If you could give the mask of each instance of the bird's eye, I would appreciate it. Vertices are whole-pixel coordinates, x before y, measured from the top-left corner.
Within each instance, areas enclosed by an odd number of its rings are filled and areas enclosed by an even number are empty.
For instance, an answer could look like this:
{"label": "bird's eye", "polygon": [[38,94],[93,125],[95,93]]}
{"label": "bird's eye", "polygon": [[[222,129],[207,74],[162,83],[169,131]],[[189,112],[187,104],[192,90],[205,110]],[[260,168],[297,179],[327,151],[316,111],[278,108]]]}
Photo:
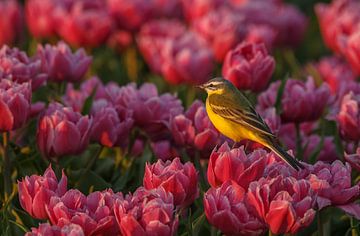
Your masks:
{"label": "bird's eye", "polygon": [[213,84],[209,84],[209,87],[212,88],[215,86]]}

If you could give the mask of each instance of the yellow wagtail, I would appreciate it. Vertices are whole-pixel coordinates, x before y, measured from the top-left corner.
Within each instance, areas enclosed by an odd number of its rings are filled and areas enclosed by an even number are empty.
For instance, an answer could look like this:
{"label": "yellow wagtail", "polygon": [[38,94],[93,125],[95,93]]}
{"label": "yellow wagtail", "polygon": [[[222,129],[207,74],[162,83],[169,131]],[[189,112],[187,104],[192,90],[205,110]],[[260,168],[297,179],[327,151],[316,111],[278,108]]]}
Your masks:
{"label": "yellow wagtail", "polygon": [[304,166],[297,160],[284,151],[278,143],[276,136],[273,134],[268,126],[254,109],[246,97],[230,82],[222,78],[218,77],[211,80],[199,87],[207,91],[208,96],[206,102],[206,110],[211,121],[218,130],[224,135],[236,142],[245,139],[251,140],[260,143],[274,152],[286,162],[295,169],[304,168]]}

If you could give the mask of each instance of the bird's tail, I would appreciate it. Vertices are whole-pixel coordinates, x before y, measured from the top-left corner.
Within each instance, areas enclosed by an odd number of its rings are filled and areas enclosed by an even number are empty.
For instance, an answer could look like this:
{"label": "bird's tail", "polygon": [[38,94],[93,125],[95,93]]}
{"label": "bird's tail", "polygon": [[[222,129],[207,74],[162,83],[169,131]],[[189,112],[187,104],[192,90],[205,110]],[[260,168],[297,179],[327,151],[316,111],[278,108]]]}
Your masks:
{"label": "bird's tail", "polygon": [[274,142],[272,142],[272,143],[268,145],[268,149],[269,148],[274,152],[283,160],[292,167],[296,170],[303,169],[304,169],[304,166],[296,159],[290,155],[285,151],[284,150],[280,145]]}

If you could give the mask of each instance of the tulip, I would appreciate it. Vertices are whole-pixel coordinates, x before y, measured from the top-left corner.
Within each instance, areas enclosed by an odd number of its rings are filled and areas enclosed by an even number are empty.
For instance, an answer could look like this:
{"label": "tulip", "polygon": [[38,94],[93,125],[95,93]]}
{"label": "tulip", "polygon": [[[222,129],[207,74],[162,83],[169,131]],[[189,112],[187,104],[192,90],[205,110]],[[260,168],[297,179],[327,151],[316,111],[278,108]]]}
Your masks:
{"label": "tulip", "polygon": [[350,91],[350,93],[344,96],[341,102],[340,110],[338,114],[337,115],[337,119],[339,127],[340,132],[343,138],[347,140],[353,141],[357,141],[360,140],[360,129],[359,131],[360,122],[359,103],[360,99],[359,95],[351,93]]}
{"label": "tulip", "polygon": [[206,155],[210,153],[213,148],[218,144],[220,144],[224,137],[220,135],[220,134],[215,128],[209,119],[203,103],[199,101],[195,101],[188,109],[185,114],[186,117],[191,120],[194,126],[195,130],[194,146],[197,150],[204,151]]}
{"label": "tulip", "polygon": [[168,193],[162,188],[154,190],[147,190],[139,187],[133,195],[128,195],[125,200],[117,200],[114,205],[114,214],[122,235],[126,236],[135,235],[157,235],[170,236],[176,234],[178,223],[178,219],[174,215],[174,211],[173,198],[170,192]]}
{"label": "tulip", "polygon": [[141,25],[148,21],[152,17],[153,11],[153,5],[152,1],[142,0],[107,0],[108,8],[111,15],[115,20],[118,26],[123,29],[131,31],[137,31]]}
{"label": "tulip", "polygon": [[91,113],[93,118],[93,121],[91,131],[91,139],[100,143],[101,145],[109,147],[116,145],[123,147],[127,144],[130,132],[134,122],[132,118],[132,113],[124,109],[122,113],[118,113],[114,107],[110,105],[103,105],[96,107],[96,103],[101,103],[101,99],[93,102],[93,106],[94,108]]}
{"label": "tulip", "polygon": [[163,161],[172,160],[178,156],[179,156],[179,154],[175,147],[174,148],[172,144],[170,141],[166,140],[159,140],[161,141],[152,142],[151,145],[152,150],[155,156],[159,159]]}
{"label": "tulip", "polygon": [[197,172],[194,166],[190,161],[184,164],[181,163],[178,157],[173,160],[164,162],[161,160],[159,160],[155,163],[151,165],[147,163],[145,168],[145,172],[143,181],[143,185],[147,190],[155,189],[159,187],[163,187],[165,191],[172,193],[174,200],[174,205],[181,207],[186,207],[193,203],[193,201],[197,198],[199,194],[198,183],[198,177]]}
{"label": "tulip", "polygon": [[259,44],[264,43],[264,44],[269,52],[270,51],[274,48],[277,32],[275,29],[267,25],[263,24],[252,24],[247,27],[247,32],[245,40],[247,42],[255,44]]}
{"label": "tulip", "polygon": [[182,6],[186,20],[190,22],[194,21],[195,20],[220,7],[226,2],[222,0],[181,0]]}
{"label": "tulip", "polygon": [[183,146],[192,145],[194,141],[195,135],[195,129],[192,124],[192,121],[186,117],[182,114],[181,114],[171,119],[170,126],[171,133],[174,140],[177,145]]}
{"label": "tulip", "polygon": [[247,194],[247,200],[248,204],[253,206],[256,213],[260,217],[267,223],[272,233],[279,234],[289,233],[294,234],[311,224],[315,216],[314,203],[315,198],[309,183],[305,180],[297,180],[292,177],[284,177],[280,175],[272,179],[267,179],[263,178],[258,181],[251,183]]}
{"label": "tulip", "polygon": [[34,37],[41,38],[52,37],[56,35],[57,25],[56,19],[55,17],[56,13],[62,5],[62,1],[48,0],[29,0],[25,2],[25,12],[26,22],[30,32]]}
{"label": "tulip", "polygon": [[82,49],[77,50],[75,53],[72,53],[68,45],[63,42],[59,42],[56,46],[52,46],[48,44],[43,47],[42,45],[38,46],[37,56],[41,59],[43,71],[45,71],[48,75],[50,80],[56,82],[64,82],[62,81],[76,82],[80,81],[84,76],[88,69],[92,61],[91,57],[86,55],[85,51]]}
{"label": "tulip", "polygon": [[133,42],[133,38],[131,34],[128,32],[123,30],[119,30],[113,33],[112,33],[107,42],[107,45],[112,48],[113,48],[119,52],[121,53],[127,48],[131,46]]}
{"label": "tulip", "polygon": [[6,79],[0,79],[0,132],[5,132],[17,129],[24,125],[28,119],[31,111],[31,87],[30,83],[19,84],[10,80]]}
{"label": "tulip", "polygon": [[20,6],[16,0],[6,0],[1,2],[0,3],[0,10],[2,13],[0,17],[0,45],[8,44],[12,44],[19,35],[22,29],[22,18],[21,16],[22,10]]}
{"label": "tulip", "polygon": [[105,42],[110,34],[112,23],[111,18],[105,6],[104,5],[103,1],[72,1],[67,8],[63,8],[59,11],[57,15],[57,19],[60,23],[57,30],[59,34],[63,39],[71,44],[78,46],[95,47],[100,45]]}
{"label": "tulip", "polygon": [[267,85],[274,71],[275,67],[275,62],[272,56],[268,55],[268,53],[264,44],[260,44],[242,43],[232,50],[227,54],[223,66],[222,71],[224,78],[230,81],[239,89],[249,89],[256,92],[263,90]]}
{"label": "tulip", "polygon": [[25,236],[43,236],[47,235],[56,236],[65,236],[69,235],[74,236],[83,236],[85,235],[82,229],[79,225],[75,224],[71,224],[60,227],[53,225],[48,224],[50,223],[41,223],[38,228],[32,228],[32,231],[25,234]]}
{"label": "tulip", "polygon": [[245,190],[234,182],[229,180],[225,182],[218,188],[212,188],[207,191],[204,196],[204,203],[205,213],[208,221],[226,235],[260,235],[264,234],[266,227],[262,220],[252,213],[249,206],[245,200]]}
{"label": "tulip", "polygon": [[[358,30],[357,32],[351,35],[348,40],[346,48],[345,53],[346,58],[350,64],[354,72],[358,75],[360,75],[360,47],[358,44],[358,43],[360,39],[360,33]],[[360,9],[360,4],[359,6],[359,11]],[[360,19],[358,21],[360,24]]]}
{"label": "tulip", "polygon": [[353,154],[349,154],[345,153],[344,157],[346,161],[350,164],[352,168],[357,169],[355,170],[360,171],[360,148],[357,148],[356,151],[357,152]]}
{"label": "tulip", "polygon": [[226,142],[217,150],[218,151],[214,150],[210,156],[210,158],[207,173],[207,177],[210,185],[215,188],[221,186],[225,181],[231,180],[237,183],[237,184],[246,190],[250,183],[259,179],[263,176],[264,169],[267,163],[267,153],[263,150],[259,150],[255,151],[247,156],[244,151],[243,147],[234,149],[230,149],[230,148]]}
{"label": "tulip", "polygon": [[41,71],[41,60],[34,58],[28,58],[25,52],[21,51],[16,48],[10,48],[5,45],[0,50],[0,65],[1,77],[11,77],[12,80],[20,83],[31,82],[31,86],[34,91],[36,89],[45,83],[47,78],[47,75]]}
{"label": "tulip", "polygon": [[[320,87],[316,88],[313,80],[310,76],[305,82],[293,79],[287,79],[285,87],[281,100],[281,110],[282,108],[281,118],[283,122],[293,122],[298,123],[317,120],[322,115],[323,111],[329,100],[330,90],[326,84],[322,84]],[[271,84],[269,88],[258,97],[259,104],[258,106],[259,110],[264,110],[275,105],[277,95],[281,82],[278,81],[272,84]]]}
{"label": "tulip", "polygon": [[82,116],[79,112],[74,112],[72,108],[68,107],[65,107],[58,103],[52,103],[41,117],[38,124],[37,135],[37,145],[42,155],[48,158],[59,157],[65,155],[78,154],[85,150],[89,142],[90,134],[90,128],[93,121],[86,116]]}
{"label": "tulip", "polygon": [[330,205],[341,206],[345,206],[351,203],[359,197],[360,191],[359,185],[351,186],[351,168],[349,163],[344,164],[337,160],[331,164],[327,164],[320,161],[313,166],[308,167],[307,170],[303,171],[305,175],[304,178],[306,178],[310,184],[311,187],[318,196],[317,201],[318,208],[321,209],[325,207]]}
{"label": "tulip", "polygon": [[330,88],[332,93],[335,94],[340,90],[343,85],[344,84],[353,81],[355,81],[356,78],[349,65],[344,61],[341,58],[334,56],[330,57],[325,57],[320,60],[316,65],[316,69],[317,69],[323,81],[327,83],[328,84]]}
{"label": "tulip", "polygon": [[58,181],[50,165],[45,171],[43,176],[33,175],[29,177],[27,176],[21,181],[18,182],[19,200],[22,207],[25,210],[33,217],[39,219],[46,219],[48,218],[47,214],[45,210],[46,205],[50,203],[50,198],[54,196],[58,196],[60,197],[64,195],[67,189],[67,178],[62,171],[62,178]]}
{"label": "tulip", "polygon": [[[246,33],[244,21],[242,17],[227,8],[222,8],[212,11],[200,18],[194,21],[193,24],[194,30],[206,39],[211,46],[214,53],[215,57],[218,62],[222,62],[224,59],[228,51],[229,51],[245,38]],[[222,37],[218,37],[218,35],[222,35]]]}

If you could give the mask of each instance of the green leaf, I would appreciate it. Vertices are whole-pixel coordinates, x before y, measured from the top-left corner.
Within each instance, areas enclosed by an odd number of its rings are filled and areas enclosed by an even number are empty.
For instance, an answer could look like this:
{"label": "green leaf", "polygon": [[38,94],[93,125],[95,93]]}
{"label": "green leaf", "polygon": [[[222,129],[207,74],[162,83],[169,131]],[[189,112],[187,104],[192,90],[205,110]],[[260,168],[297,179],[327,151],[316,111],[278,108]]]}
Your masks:
{"label": "green leaf", "polygon": [[192,235],[195,236],[199,235],[199,233],[201,229],[204,224],[206,217],[204,212],[203,214],[198,217],[198,218],[193,221],[192,226]]}
{"label": "green leaf", "polygon": [[285,88],[286,82],[288,78],[288,75],[286,75],[281,81],[281,83],[278,91],[277,94],[275,105],[276,110],[277,114],[281,114],[282,110],[281,112],[281,101]]}
{"label": "green leaf", "polygon": [[86,193],[88,193],[90,189],[94,191],[100,191],[111,187],[111,184],[107,183],[104,179],[93,171],[90,170],[80,169],[81,176],[79,177],[81,178],[79,183],[78,184],[79,187],[78,188],[81,192]]}

